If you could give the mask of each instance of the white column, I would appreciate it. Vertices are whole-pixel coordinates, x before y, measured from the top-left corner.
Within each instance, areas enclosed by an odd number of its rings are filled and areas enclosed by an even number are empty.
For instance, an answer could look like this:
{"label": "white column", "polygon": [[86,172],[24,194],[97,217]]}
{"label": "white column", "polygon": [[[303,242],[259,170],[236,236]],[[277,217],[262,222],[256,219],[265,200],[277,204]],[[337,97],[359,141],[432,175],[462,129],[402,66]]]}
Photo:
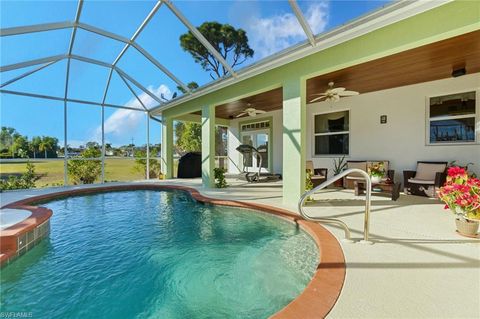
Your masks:
{"label": "white column", "polygon": [[166,176],[164,177],[168,179],[173,177],[173,119],[165,117],[162,118],[162,142],[161,146],[162,160],[162,173]]}
{"label": "white column", "polygon": [[214,178],[215,158],[215,106],[211,105],[202,107],[202,117],[201,121],[202,133],[202,181],[203,187],[208,188],[213,187],[215,182]]}
{"label": "white column", "polygon": [[305,190],[305,182],[306,174],[305,170],[306,138],[306,107],[305,98],[306,92],[305,85],[305,81],[298,79],[287,79],[283,84],[283,180],[283,200],[285,204],[295,206]]}

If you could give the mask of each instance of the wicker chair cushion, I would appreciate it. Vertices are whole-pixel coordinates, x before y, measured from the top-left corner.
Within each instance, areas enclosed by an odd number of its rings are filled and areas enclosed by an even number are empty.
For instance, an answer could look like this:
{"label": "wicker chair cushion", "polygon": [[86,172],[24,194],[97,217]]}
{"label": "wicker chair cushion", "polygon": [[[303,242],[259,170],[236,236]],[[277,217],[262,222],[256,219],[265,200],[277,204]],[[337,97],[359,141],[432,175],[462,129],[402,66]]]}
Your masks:
{"label": "wicker chair cushion", "polygon": [[311,160],[307,160],[309,161],[306,161],[306,170],[310,170],[312,173],[313,175],[314,170],[314,166],[312,161]]}
{"label": "wicker chair cushion", "polygon": [[[357,168],[366,171],[367,169],[367,162],[365,161],[363,162],[347,162],[347,167],[348,169],[353,168]],[[361,177],[363,176],[358,173],[352,173],[348,175],[350,176],[353,177]]]}
{"label": "wicker chair cushion", "polygon": [[416,174],[414,179],[417,180],[434,181],[437,172],[444,172],[446,168],[446,164],[423,163],[422,163],[418,163],[417,166]]}
{"label": "wicker chair cushion", "polygon": [[409,184],[410,183],[417,184],[430,185],[434,185],[435,183],[435,181],[433,180],[424,180],[416,179],[416,178],[414,179],[410,178],[412,179],[408,179]]}

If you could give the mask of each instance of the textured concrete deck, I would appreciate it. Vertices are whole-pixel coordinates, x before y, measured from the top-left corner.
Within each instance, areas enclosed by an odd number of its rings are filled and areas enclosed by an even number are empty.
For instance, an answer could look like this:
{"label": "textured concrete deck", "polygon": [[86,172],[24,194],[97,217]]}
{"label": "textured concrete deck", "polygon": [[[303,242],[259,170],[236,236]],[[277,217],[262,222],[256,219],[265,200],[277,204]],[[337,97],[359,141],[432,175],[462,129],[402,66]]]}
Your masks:
{"label": "textured concrete deck", "polygon": [[[480,240],[464,238],[456,234],[453,216],[438,201],[420,197],[401,195],[398,201],[393,202],[386,196],[378,194],[373,196],[370,228],[371,238],[375,243],[371,245],[341,243],[347,262],[347,277],[340,297],[329,316],[331,318],[480,318]],[[158,183],[178,184],[197,188],[205,196],[223,199],[257,202],[296,211],[296,207],[282,205],[282,182],[263,184],[249,184],[229,178],[230,187],[226,189],[202,189],[200,180],[180,180],[163,181]],[[351,191],[338,191],[328,190],[316,196],[317,202],[306,208],[308,214],[326,217],[340,218],[350,226],[354,240],[361,240],[363,233],[364,203],[361,197],[355,197]],[[1,205],[26,197],[66,189],[54,188],[28,191],[2,193]],[[339,239],[343,239],[343,231],[335,226],[326,226]]]}

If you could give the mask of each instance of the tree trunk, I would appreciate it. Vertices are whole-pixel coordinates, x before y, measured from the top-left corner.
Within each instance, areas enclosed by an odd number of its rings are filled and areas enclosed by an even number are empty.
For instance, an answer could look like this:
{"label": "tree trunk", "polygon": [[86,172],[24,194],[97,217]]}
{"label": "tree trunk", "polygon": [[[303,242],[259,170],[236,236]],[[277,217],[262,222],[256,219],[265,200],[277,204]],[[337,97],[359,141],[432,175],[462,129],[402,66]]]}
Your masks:
{"label": "tree trunk", "polygon": [[45,148],[44,155],[45,153],[45,157],[43,158],[47,158],[47,150]]}

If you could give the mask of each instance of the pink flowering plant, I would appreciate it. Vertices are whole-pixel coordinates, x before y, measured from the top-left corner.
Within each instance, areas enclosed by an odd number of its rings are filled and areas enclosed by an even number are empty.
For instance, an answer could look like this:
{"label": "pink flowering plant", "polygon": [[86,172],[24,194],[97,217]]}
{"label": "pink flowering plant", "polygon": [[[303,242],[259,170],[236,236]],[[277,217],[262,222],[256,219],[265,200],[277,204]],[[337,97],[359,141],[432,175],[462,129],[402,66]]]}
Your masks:
{"label": "pink flowering plant", "polygon": [[445,185],[438,190],[439,198],[446,204],[444,209],[449,209],[463,219],[471,219],[480,220],[480,179],[469,176],[465,169],[461,167],[453,166],[448,169],[448,176]]}

